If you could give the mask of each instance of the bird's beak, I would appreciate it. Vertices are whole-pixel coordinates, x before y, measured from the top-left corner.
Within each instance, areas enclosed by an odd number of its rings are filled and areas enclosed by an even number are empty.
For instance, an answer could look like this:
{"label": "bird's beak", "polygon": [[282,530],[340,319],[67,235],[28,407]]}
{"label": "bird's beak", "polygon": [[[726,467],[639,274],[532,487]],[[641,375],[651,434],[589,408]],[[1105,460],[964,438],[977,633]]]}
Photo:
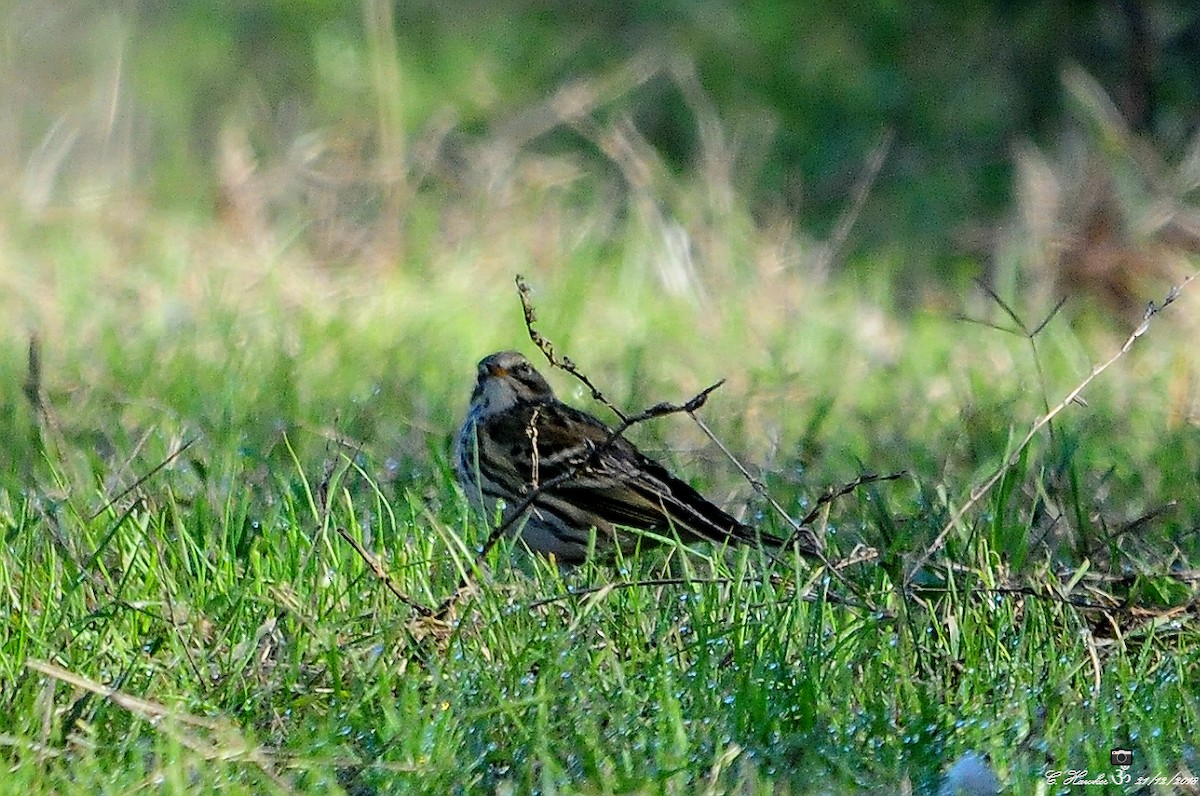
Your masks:
{"label": "bird's beak", "polygon": [[487,371],[490,376],[498,378],[503,378],[507,376],[509,371],[495,363],[487,365]]}

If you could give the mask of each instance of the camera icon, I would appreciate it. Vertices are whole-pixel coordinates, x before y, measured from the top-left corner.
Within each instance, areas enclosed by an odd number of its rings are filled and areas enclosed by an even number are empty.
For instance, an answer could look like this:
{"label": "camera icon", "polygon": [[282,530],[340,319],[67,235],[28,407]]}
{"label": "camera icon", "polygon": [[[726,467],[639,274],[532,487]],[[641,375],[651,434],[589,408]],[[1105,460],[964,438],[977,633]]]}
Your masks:
{"label": "camera icon", "polygon": [[1110,749],[1110,764],[1115,767],[1126,768],[1132,766],[1132,751],[1128,749],[1118,749]]}

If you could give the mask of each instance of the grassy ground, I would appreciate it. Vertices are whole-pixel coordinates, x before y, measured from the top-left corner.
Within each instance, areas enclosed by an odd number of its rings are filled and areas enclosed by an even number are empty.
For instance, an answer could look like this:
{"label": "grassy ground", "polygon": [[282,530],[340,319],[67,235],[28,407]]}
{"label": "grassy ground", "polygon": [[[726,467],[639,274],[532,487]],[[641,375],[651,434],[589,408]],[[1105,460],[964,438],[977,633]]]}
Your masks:
{"label": "grassy ground", "polygon": [[[869,261],[826,281],[806,276],[795,240],[758,233],[734,216],[710,223],[698,272],[676,279],[661,233],[584,203],[540,198],[496,212],[483,204],[411,224],[401,268],[318,268],[285,239],[251,247],[205,222],[142,216],[11,220],[0,243],[4,338],[0,353],[0,754],[3,792],[235,792],[758,793],[933,792],[949,764],[967,751],[985,754],[1010,793],[1072,792],[1045,772],[1078,768],[1110,777],[1109,748],[1132,748],[1134,777],[1198,772],[1200,657],[1195,580],[1200,493],[1193,307],[1181,300],[1023,450],[1015,445],[1033,423],[1120,346],[1126,334],[1072,315],[1083,296],[1030,340],[956,318],[958,312],[1012,326],[987,297],[953,298],[900,318]],[[866,472],[908,472],[830,503],[817,521],[835,563],[872,547],[838,573],[752,551],[680,550],[564,573],[505,544],[491,554],[446,622],[433,620],[395,595],[337,530],[360,542],[408,602],[434,607],[451,594],[489,528],[468,510],[447,467],[450,434],[464,412],[476,359],[498,348],[531,349],[511,280],[521,270],[534,287],[541,329],[622,407],[681,400],[724,377],[701,416],[792,517],[803,516],[826,490]],[[788,527],[685,415],[636,427],[629,435],[726,505],[779,534]],[[1011,456],[1008,472],[934,543],[956,509]],[[550,377],[567,401],[601,412],[566,374]]]}

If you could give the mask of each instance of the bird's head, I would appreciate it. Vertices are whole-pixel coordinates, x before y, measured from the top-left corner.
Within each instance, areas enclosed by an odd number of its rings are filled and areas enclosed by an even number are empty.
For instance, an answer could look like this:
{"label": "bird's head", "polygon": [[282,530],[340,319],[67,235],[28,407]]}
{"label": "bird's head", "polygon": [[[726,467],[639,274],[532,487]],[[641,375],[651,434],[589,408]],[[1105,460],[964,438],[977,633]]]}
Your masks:
{"label": "bird's head", "polygon": [[512,351],[494,353],[480,361],[477,368],[477,381],[472,397],[472,409],[478,413],[491,413],[505,410],[520,402],[533,402],[554,400],[553,390],[545,379],[522,354]]}

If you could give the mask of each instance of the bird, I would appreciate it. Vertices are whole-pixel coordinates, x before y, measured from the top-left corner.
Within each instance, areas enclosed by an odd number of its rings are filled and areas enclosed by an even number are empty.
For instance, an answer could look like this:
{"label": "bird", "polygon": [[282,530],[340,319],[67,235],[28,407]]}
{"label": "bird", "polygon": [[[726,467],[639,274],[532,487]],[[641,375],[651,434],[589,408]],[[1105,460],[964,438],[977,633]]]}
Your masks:
{"label": "bird", "polygon": [[[480,360],[467,415],[455,438],[453,461],[458,481],[472,504],[492,518],[499,500],[505,504],[502,522],[512,521],[527,548],[569,566],[583,563],[594,548],[595,556],[610,559],[656,543],[655,539],[622,529],[645,530],[661,536],[676,535],[683,543],[710,542],[719,545],[751,544],[778,547],[785,541],[738,521],[592,415],[561,402],[545,379],[519,351],[499,351]],[[509,514],[520,509],[525,514],[523,526]]]}

